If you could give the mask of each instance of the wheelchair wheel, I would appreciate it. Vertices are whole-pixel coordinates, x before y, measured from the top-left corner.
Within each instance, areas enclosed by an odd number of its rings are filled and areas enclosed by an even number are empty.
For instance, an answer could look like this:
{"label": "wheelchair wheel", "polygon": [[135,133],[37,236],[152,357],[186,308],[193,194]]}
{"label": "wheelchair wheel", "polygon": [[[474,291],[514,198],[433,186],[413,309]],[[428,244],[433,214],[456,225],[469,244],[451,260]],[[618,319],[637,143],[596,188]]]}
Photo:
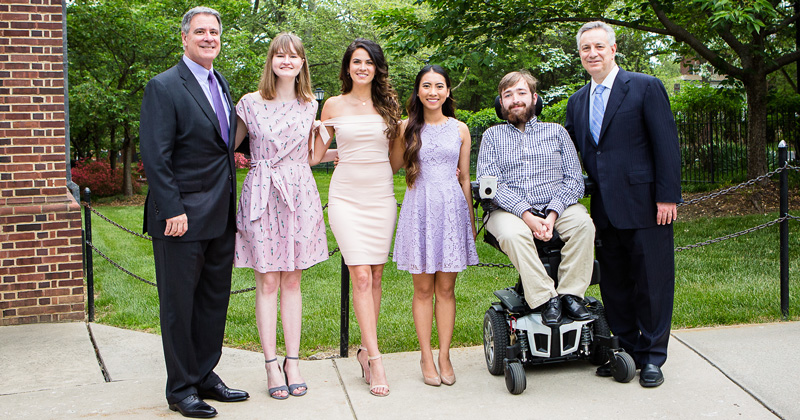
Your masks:
{"label": "wheelchair wheel", "polygon": [[[605,316],[604,309],[600,302],[596,302],[588,306],[590,313],[596,317],[596,318],[592,324],[592,332],[594,337],[602,336],[609,337],[611,335],[607,320]],[[599,366],[608,362],[608,348],[599,344],[599,340],[595,338],[590,345],[590,354],[589,359],[592,364]]]}
{"label": "wheelchair wheel", "polygon": [[504,373],[504,360],[506,356],[506,351],[509,344],[509,327],[503,314],[499,313],[493,308],[489,308],[486,312],[484,317],[483,334],[483,340],[485,356],[487,367],[490,373],[494,375],[499,375]]}
{"label": "wheelchair wheel", "polygon": [[635,363],[631,355],[623,351],[622,351],[615,354],[615,358],[612,371],[612,375],[617,382],[624,383],[630,382],[635,376]]}
{"label": "wheelchair wheel", "polygon": [[520,362],[515,361],[508,363],[505,369],[505,378],[506,386],[509,392],[514,395],[521,394],[526,388],[526,378],[524,368]]}

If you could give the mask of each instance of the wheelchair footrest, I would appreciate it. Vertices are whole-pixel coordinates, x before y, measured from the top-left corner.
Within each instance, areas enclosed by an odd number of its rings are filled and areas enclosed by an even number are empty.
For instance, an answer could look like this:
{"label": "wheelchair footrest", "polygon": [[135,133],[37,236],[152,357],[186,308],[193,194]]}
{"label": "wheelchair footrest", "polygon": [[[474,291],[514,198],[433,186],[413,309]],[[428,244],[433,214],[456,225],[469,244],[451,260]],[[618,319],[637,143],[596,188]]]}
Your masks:
{"label": "wheelchair footrest", "polygon": [[495,296],[500,299],[502,305],[508,310],[513,313],[518,313],[529,312],[530,309],[524,299],[513,290],[513,288],[507,288],[493,292]]}

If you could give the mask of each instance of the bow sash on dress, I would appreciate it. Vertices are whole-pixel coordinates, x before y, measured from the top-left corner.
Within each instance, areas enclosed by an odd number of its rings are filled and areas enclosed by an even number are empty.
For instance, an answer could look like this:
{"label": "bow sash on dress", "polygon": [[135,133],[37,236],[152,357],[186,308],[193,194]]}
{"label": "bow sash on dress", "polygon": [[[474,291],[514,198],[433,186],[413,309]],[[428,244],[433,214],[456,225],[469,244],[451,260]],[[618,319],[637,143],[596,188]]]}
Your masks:
{"label": "bow sash on dress", "polygon": [[[291,184],[287,183],[281,170],[277,169],[279,167],[284,167],[292,165],[308,165],[308,162],[295,162],[283,163],[283,158],[287,156],[290,150],[286,150],[270,159],[252,160],[250,164],[253,180],[250,201],[250,222],[260,219],[266,209],[269,197],[262,197],[262,193],[270,191],[270,185],[273,185],[291,212],[295,212],[295,194]],[[325,144],[331,139],[329,133],[319,121],[315,121],[312,126],[312,130],[317,130],[320,134]]]}

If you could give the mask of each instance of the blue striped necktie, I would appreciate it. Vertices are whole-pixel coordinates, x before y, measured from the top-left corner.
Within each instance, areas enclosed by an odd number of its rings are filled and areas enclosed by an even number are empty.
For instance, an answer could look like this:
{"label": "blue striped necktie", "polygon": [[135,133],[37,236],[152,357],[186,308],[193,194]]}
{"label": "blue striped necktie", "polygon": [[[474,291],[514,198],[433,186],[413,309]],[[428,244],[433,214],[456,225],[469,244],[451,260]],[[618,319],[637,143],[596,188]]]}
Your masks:
{"label": "blue striped necktie", "polygon": [[606,88],[604,85],[598,84],[595,89],[593,101],[593,109],[591,115],[590,126],[590,130],[595,143],[598,143],[600,131],[601,130],[604,112],[604,103],[602,94]]}

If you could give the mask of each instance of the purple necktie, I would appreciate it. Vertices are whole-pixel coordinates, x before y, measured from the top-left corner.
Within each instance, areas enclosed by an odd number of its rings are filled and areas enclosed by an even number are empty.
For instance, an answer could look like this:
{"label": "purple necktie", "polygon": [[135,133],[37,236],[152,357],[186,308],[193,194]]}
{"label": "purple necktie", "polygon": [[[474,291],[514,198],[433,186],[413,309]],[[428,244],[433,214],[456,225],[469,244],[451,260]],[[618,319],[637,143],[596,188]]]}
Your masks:
{"label": "purple necktie", "polygon": [[229,124],[226,115],[225,109],[222,102],[215,76],[213,75],[213,71],[209,71],[208,80],[214,109],[219,122],[224,142],[227,146],[229,139]]}

